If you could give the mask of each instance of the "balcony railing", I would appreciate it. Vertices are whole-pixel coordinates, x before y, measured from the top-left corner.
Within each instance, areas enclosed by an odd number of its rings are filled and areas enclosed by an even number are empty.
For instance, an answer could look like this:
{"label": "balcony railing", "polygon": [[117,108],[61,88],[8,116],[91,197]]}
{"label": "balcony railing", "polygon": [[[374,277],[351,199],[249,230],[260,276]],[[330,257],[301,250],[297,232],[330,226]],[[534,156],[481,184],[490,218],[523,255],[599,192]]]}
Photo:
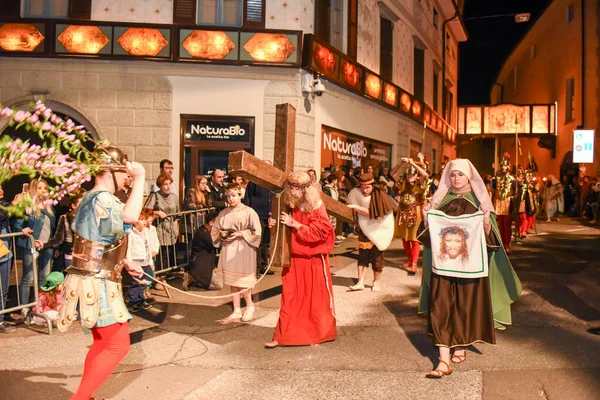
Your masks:
{"label": "balcony railing", "polygon": [[37,19],[20,19],[14,20],[0,19],[0,56],[37,57],[67,57],[120,60],[140,60],[247,65],[264,65],[299,67],[300,63],[302,31],[285,30],[249,30],[227,27],[211,27],[113,22],[81,21]]}
{"label": "balcony railing", "polygon": [[308,34],[304,36],[304,49],[302,67],[321,76],[331,82],[348,90],[364,97],[378,104],[421,123],[447,140],[454,142],[456,138],[456,130],[428,105],[417,99],[410,93],[391,82],[384,79],[380,76],[362,65],[357,63],[338,50],[319,40],[313,35]]}

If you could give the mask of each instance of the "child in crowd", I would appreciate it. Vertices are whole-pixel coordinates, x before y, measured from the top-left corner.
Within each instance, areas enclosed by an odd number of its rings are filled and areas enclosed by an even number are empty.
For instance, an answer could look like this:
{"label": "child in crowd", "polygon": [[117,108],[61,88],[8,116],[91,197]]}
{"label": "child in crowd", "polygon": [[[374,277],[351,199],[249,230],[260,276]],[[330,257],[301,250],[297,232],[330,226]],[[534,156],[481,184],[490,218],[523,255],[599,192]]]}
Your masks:
{"label": "child in crowd", "polygon": [[[44,284],[40,288],[38,296],[38,306],[33,308],[34,312],[45,314],[53,323],[55,327],[58,317],[58,311],[62,303],[62,291],[64,279],[64,275],[58,271],[54,271],[49,274],[46,279]],[[44,317],[34,316],[33,319],[34,324],[42,326],[47,326],[47,321]]]}
{"label": "child in crowd", "polygon": [[[128,235],[128,245],[126,259],[129,263],[135,264],[141,267],[149,275],[153,275],[154,264],[152,260],[153,256],[157,254],[158,244],[158,236],[152,237],[148,222],[149,216],[155,212],[150,209],[143,209],[137,222],[133,226],[133,228]],[[146,299],[145,290],[149,287],[151,282],[149,278],[145,277],[141,278],[132,277],[131,284],[127,292],[128,305],[131,312],[137,312],[143,309],[146,310],[150,308],[154,298]]]}
{"label": "child in crowd", "polygon": [[[151,270],[147,273],[153,277],[155,276],[155,272],[156,256],[159,254],[160,246],[159,240],[156,227],[153,224],[155,217],[153,210],[149,208],[145,208],[141,211],[147,216],[147,227],[149,240],[150,245],[151,259]],[[144,295],[147,302],[152,303],[156,300],[151,295],[150,290],[153,286],[152,281],[149,286],[145,290]]]}

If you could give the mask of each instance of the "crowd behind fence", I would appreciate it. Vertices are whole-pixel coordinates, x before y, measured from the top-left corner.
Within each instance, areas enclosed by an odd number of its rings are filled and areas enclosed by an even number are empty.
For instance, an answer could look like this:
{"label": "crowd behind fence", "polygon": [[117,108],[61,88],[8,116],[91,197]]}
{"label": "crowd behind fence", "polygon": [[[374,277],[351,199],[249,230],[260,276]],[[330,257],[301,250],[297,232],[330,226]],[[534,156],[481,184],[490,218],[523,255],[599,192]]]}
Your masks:
{"label": "crowd behind fence", "polygon": [[[0,235],[0,240],[4,240],[9,239],[10,245],[8,246],[10,257],[4,262],[9,263],[7,271],[2,271],[7,273],[0,281],[0,295],[6,296],[7,301],[0,301],[0,314],[6,318],[13,313],[20,313],[26,324],[31,324],[32,318],[34,316],[44,319],[46,322],[48,334],[52,334],[53,328],[52,322],[47,315],[31,310],[39,305],[39,283],[40,279],[45,279],[50,271],[38,271],[37,252],[35,248],[33,237],[22,232],[4,234]],[[21,298],[20,291],[20,286],[28,282],[22,282],[25,273],[22,268],[22,263],[17,263],[17,248],[15,239],[18,237],[26,237],[30,242],[30,249],[21,248],[23,252],[32,252],[32,269],[31,273],[33,277],[33,302],[28,299]],[[14,276],[16,292],[13,297],[10,291],[10,284]],[[18,274],[21,269],[22,273]]]}
{"label": "crowd behind fence", "polygon": [[155,267],[155,274],[158,275],[169,273],[187,267],[191,261],[192,242],[194,234],[198,228],[205,224],[206,214],[216,208],[206,208],[195,210],[178,212],[167,214],[166,218],[156,218],[157,225],[166,224],[177,229],[176,240],[173,244],[168,236],[171,231],[167,229],[158,230],[158,237],[161,245],[159,253],[156,258]]}

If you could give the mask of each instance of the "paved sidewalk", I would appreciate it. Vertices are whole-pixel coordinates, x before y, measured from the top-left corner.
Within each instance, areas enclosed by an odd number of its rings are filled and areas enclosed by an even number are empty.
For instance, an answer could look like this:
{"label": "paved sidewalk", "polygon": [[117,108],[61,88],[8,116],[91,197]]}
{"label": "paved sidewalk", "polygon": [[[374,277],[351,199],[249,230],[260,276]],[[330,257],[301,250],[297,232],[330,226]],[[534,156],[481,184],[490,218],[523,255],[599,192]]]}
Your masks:
{"label": "paved sidewalk", "polygon": [[[513,309],[514,326],[497,334],[497,345],[478,345],[470,347],[466,363],[454,366],[454,374],[438,381],[426,380],[424,376],[436,361],[436,352],[426,334],[426,319],[415,314],[421,275],[409,276],[398,267],[405,261],[400,241],[394,241],[387,254],[381,292],[348,292],[347,288],[356,274],[356,240],[346,239],[331,258],[339,340],[314,347],[263,349],[262,345],[271,339],[277,319],[280,296],[280,275],[268,276],[257,290],[257,318],[249,324],[218,325],[215,321],[229,314],[232,308],[224,302],[209,302],[175,293],[170,300],[157,291],[157,305],[150,311],[136,314],[131,325],[132,349],[116,372],[98,393],[96,398],[186,400],[230,398],[293,399],[597,399],[600,388],[600,337],[586,333],[586,329],[600,322],[600,257],[600,230],[573,219],[565,219],[558,223],[538,223],[538,234],[512,245],[511,259],[524,284],[524,294]],[[16,334],[0,336],[2,389],[2,399],[67,399],[78,384],[85,355],[92,340],[76,326],[66,333],[42,334],[21,326]]]}

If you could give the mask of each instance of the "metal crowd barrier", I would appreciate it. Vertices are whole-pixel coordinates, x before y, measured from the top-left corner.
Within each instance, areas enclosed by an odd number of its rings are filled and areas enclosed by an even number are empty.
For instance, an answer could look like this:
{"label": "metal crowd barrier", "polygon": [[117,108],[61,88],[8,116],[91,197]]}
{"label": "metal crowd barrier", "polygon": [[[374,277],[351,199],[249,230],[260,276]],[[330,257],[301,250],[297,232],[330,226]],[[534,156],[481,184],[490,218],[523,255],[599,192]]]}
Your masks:
{"label": "metal crowd barrier", "polygon": [[[9,315],[14,312],[21,312],[26,308],[28,311],[25,317],[25,324],[30,325],[32,316],[36,316],[45,319],[47,324],[48,334],[52,334],[53,328],[52,322],[48,316],[42,313],[31,311],[32,307],[37,307],[39,303],[39,290],[38,275],[39,277],[37,258],[34,253],[33,262],[33,280],[34,302],[27,302],[28,299],[21,299],[19,287],[20,281],[19,274],[19,270],[17,266],[17,259],[15,237],[27,236],[30,241],[31,249],[23,249],[23,251],[35,252],[34,239],[31,235],[26,235],[21,232],[13,233],[0,235],[0,240],[10,238],[12,242],[10,248],[13,257],[7,261],[12,264],[9,272],[8,287],[4,288],[0,278],[0,297],[6,289],[8,298],[8,292],[10,288],[11,272],[14,273],[16,288],[17,305],[13,307],[7,308],[0,300],[0,314]],[[10,299],[7,299],[7,306],[10,301]]]}
{"label": "metal crowd barrier", "polygon": [[[192,241],[194,234],[198,228],[205,224],[205,218],[208,212],[216,208],[205,208],[196,210],[184,211],[168,214],[166,218],[156,218],[157,224],[157,232],[160,244],[160,250],[155,262],[155,275],[165,274],[182,268],[188,266],[190,262]],[[177,227],[178,231],[175,243],[171,244],[166,229],[161,229],[161,224],[166,227]]]}

